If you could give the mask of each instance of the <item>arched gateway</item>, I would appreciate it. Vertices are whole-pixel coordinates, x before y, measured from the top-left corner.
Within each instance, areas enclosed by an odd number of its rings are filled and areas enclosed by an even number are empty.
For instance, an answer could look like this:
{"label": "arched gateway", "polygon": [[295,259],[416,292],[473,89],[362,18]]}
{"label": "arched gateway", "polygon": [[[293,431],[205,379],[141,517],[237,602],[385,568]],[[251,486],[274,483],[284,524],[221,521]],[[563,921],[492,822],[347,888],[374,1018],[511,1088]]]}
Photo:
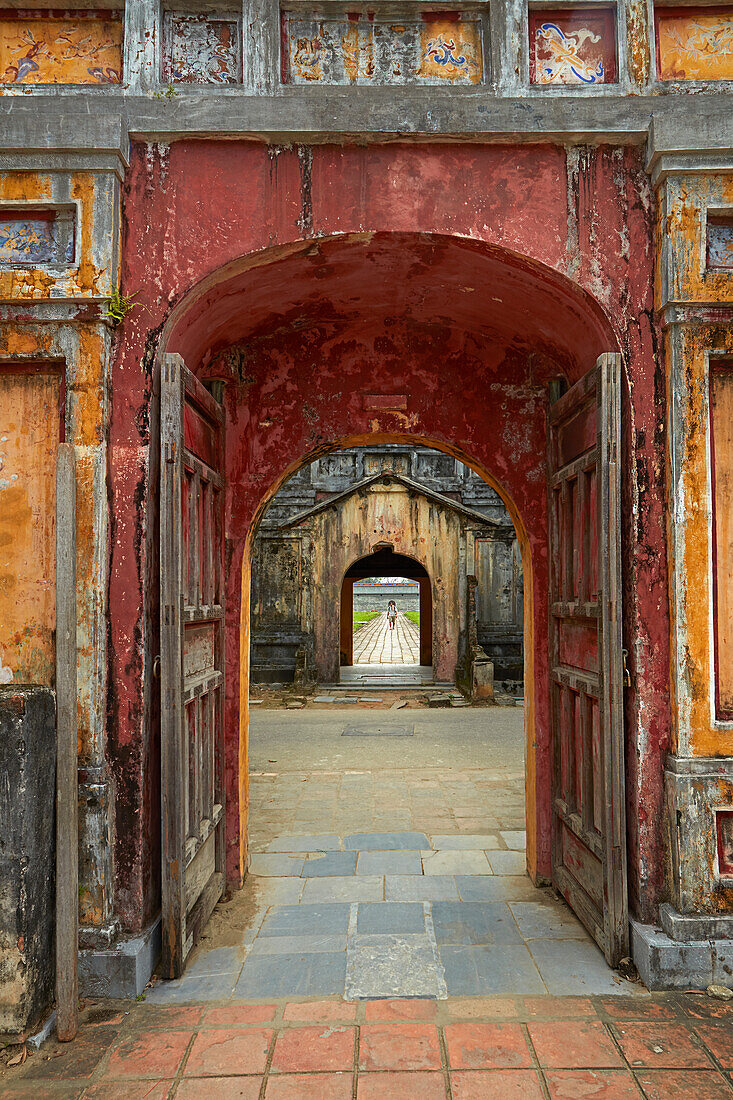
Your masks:
{"label": "arched gateway", "polygon": [[[202,923],[223,887],[224,851],[229,878],[238,883],[246,864],[249,586],[250,548],[256,519],[285,477],[327,450],[374,441],[430,443],[472,466],[501,493],[515,524],[524,557],[526,603],[527,781],[528,868],[535,881],[552,877],[613,961],[627,946],[620,684],[620,639],[618,511],[619,369],[614,335],[598,305],[565,278],[504,250],[452,237],[390,233],[309,241],[244,259],[204,283],[173,313],[160,342],[162,450],[161,558],[163,707],[163,937],[166,973],[178,973]],[[570,760],[585,760],[581,783]],[[221,408],[211,395],[224,392]]]}

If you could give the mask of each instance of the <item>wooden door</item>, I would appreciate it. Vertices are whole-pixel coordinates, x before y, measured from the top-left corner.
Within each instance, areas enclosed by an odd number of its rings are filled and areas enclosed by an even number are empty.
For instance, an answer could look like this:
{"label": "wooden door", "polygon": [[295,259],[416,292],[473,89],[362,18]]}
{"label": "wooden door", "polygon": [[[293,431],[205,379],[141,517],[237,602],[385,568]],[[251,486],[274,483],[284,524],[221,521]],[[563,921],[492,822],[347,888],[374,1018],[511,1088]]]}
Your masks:
{"label": "wooden door", "polygon": [[620,355],[602,355],[593,369],[551,406],[549,419],[551,604],[550,626],[553,768],[552,815],[553,829],[553,881],[601,947],[611,966],[629,953],[626,873],[620,534]]}
{"label": "wooden door", "polygon": [[162,870],[163,974],[170,979],[181,975],[187,956],[223,892],[225,867],[223,755],[224,627],[223,543],[224,539],[223,409],[177,355],[164,355],[161,372],[161,498],[160,502]]}

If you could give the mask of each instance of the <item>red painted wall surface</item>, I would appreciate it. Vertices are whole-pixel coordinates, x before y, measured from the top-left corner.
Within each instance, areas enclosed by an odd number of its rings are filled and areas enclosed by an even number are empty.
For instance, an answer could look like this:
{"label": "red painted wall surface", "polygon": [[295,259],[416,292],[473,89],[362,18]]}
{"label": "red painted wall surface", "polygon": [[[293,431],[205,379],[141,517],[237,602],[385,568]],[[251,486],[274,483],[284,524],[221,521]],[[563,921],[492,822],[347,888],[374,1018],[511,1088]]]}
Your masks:
{"label": "red painted wall surface", "polygon": [[[635,150],[566,151],[549,145],[519,147],[406,145],[280,149],[227,142],[181,142],[168,148],[134,146],[126,185],[123,287],[141,302],[121,330],[112,382],[111,469],[112,508],[110,753],[117,780],[116,858],[118,914],[129,929],[141,926],[159,905],[157,853],[138,839],[153,832],[159,812],[153,775],[157,756],[143,671],[157,649],[157,626],[145,617],[155,533],[149,445],[156,412],[151,400],[154,359],[161,350],[178,351],[201,376],[226,377],[228,477],[228,816],[230,831],[240,818],[237,797],[240,570],[251,521],[284,476],[321,449],[370,437],[415,438],[443,446],[491,474],[513,502],[532,548],[535,613],[535,677],[540,867],[548,867],[547,566],[545,460],[546,381],[563,373],[571,382],[591,366],[599,352],[619,346],[626,358],[631,386],[626,396],[625,513],[626,621],[636,683],[627,700],[631,896],[642,915],[652,912],[662,883],[660,812],[663,757],[668,740],[668,621],[663,515],[664,395],[661,369],[655,372],[656,334],[651,319],[653,238],[645,177]],[[366,407],[366,394],[407,394],[407,411],[376,413]],[[230,871],[237,873],[238,840],[230,835]]]}

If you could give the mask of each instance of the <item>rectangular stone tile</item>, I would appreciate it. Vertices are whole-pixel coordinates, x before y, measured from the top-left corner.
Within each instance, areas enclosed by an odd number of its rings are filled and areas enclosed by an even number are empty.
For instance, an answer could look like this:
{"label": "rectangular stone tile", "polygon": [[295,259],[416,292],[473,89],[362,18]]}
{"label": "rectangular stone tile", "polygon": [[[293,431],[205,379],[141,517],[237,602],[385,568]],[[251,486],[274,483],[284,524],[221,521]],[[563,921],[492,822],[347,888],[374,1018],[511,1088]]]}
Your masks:
{"label": "rectangular stone tile", "polygon": [[549,899],[542,902],[511,902],[510,907],[519,928],[525,939],[541,938],[546,939],[574,939],[587,940],[589,935],[570,909],[560,903],[548,904]]}
{"label": "rectangular stone tile", "polygon": [[384,879],[380,876],[349,876],[343,877],[311,878],[306,880],[302,896],[302,904],[314,904],[342,902],[379,901],[384,900]]}
{"label": "rectangular stone tile", "polygon": [[622,994],[631,994],[638,988],[626,981],[616,982],[614,973],[607,964],[603,955],[594,942],[587,938],[585,942],[569,940],[533,939],[527,945],[550,993],[555,995]]}
{"label": "rectangular stone tile", "polygon": [[348,932],[350,908],[349,904],[336,903],[334,904],[313,904],[287,905],[273,908],[267,915],[263,923],[259,934],[264,937],[273,936],[344,934]]}
{"label": "rectangular stone tile", "polygon": [[466,946],[439,946],[439,954],[444,970],[448,995],[537,994],[545,992],[545,986],[528,950],[523,945],[501,945]]}
{"label": "rectangular stone tile", "polygon": [[526,856],[524,852],[514,851],[491,851],[488,855],[488,859],[492,870],[495,875],[520,875],[526,872]]}
{"label": "rectangular stone tile", "polygon": [[359,937],[348,945],[345,999],[361,999],[375,997],[427,997],[445,998],[447,994],[441,966],[426,935],[401,936],[391,935]]}
{"label": "rectangular stone tile", "polygon": [[384,875],[389,874],[412,875],[423,875],[422,866],[419,851],[396,851],[383,852],[373,851],[360,852],[356,869],[357,875],[370,874]]}
{"label": "rectangular stone tile", "polygon": [[484,851],[458,850],[454,849],[446,851],[431,851],[422,853],[423,870],[426,875],[487,875],[492,874],[492,869]]}
{"label": "rectangular stone tile", "polygon": [[307,954],[266,955],[247,958],[234,991],[234,998],[309,996],[322,996],[343,993],[346,971],[346,952],[333,953],[316,952]]}
{"label": "rectangular stone tile", "polygon": [[463,901],[496,901],[533,900],[538,893],[528,876],[456,876],[455,881],[460,896]]}
{"label": "rectangular stone tile", "polygon": [[499,833],[509,849],[513,850],[524,851],[526,848],[526,830],[503,830]]}
{"label": "rectangular stone tile", "polygon": [[305,881],[300,877],[294,878],[258,877],[248,875],[243,890],[253,890],[259,908],[266,908],[271,906],[297,904],[301,896]]}
{"label": "rectangular stone tile", "polygon": [[468,945],[479,944],[522,944],[523,940],[512,914],[507,904],[502,902],[433,902],[432,915],[437,944]]}
{"label": "rectangular stone tile", "polygon": [[431,839],[433,849],[442,851],[455,849],[484,850],[497,849],[499,845],[498,837],[494,834],[470,834],[466,835],[450,834],[432,834]]}
{"label": "rectangular stone tile", "polygon": [[364,832],[354,834],[344,837],[344,849],[363,851],[371,850],[378,851],[413,849],[428,849],[430,845],[426,835],[421,832],[402,832],[368,833]]}
{"label": "rectangular stone tile", "polygon": [[209,974],[226,974],[240,970],[246,956],[243,947],[225,947],[209,949],[202,947],[197,950],[195,958],[186,964],[185,977],[196,977]]}
{"label": "rectangular stone tile", "polygon": [[459,896],[454,879],[450,875],[428,876],[405,876],[387,875],[385,879],[385,901],[423,901],[458,900]]}
{"label": "rectangular stone tile", "polygon": [[304,863],[304,858],[281,854],[256,854],[251,857],[250,864],[250,873],[257,877],[295,877],[301,874]]}
{"label": "rectangular stone tile", "polygon": [[308,835],[300,835],[278,836],[267,845],[267,851],[273,853],[283,852],[288,853],[309,853],[321,851],[340,851],[341,847],[340,836],[333,834],[312,834]]}
{"label": "rectangular stone tile", "polygon": [[425,921],[423,903],[376,902],[378,903],[359,903],[357,918],[357,932],[361,934],[412,934],[425,932]]}
{"label": "rectangular stone tile", "polygon": [[160,980],[154,984],[152,988],[146,991],[146,1002],[154,1004],[174,1004],[225,999],[231,995],[240,972],[239,968],[226,974],[219,973],[196,976],[185,975],[179,979],[168,981]]}
{"label": "rectangular stone tile", "polygon": [[255,940],[248,954],[248,958],[264,955],[281,954],[305,954],[317,952],[324,952],[335,953],[346,949],[346,934],[325,934],[323,935],[262,936]]}
{"label": "rectangular stone tile", "polygon": [[301,873],[303,878],[318,877],[332,877],[352,875],[356,872],[357,852],[338,851],[315,855],[311,855],[306,859]]}

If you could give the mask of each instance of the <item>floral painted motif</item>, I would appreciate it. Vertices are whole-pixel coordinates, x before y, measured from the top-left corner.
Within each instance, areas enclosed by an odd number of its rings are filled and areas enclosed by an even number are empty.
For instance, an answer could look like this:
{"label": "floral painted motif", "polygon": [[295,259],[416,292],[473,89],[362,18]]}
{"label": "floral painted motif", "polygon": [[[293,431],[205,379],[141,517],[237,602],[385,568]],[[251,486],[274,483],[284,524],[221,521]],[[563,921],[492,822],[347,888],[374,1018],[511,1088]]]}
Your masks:
{"label": "floral painted motif", "polygon": [[118,84],[121,80],[122,58],[122,23],[111,14],[109,18],[77,18],[73,21],[56,18],[0,18],[0,83],[46,84],[54,83],[75,84]]}
{"label": "floral painted motif", "polygon": [[615,21],[612,9],[597,8],[533,11],[530,15],[530,57],[531,79],[533,83],[549,85],[594,85],[615,82],[616,73]]}
{"label": "floral painted motif", "polygon": [[73,232],[68,232],[68,224],[60,226],[53,216],[45,213],[28,214],[0,213],[0,265],[34,267],[50,264],[71,263],[74,257],[74,245]]}
{"label": "floral painted motif", "polygon": [[733,218],[709,218],[707,225],[707,268],[712,269],[722,269],[733,271]]}
{"label": "floral painted motif", "polygon": [[447,82],[477,84],[483,79],[481,24],[476,18],[459,16],[414,18],[399,23],[377,18],[318,18],[287,13],[283,17],[287,51],[287,69],[284,79],[297,84],[319,82],[327,84],[403,84],[420,83],[436,85]]}
{"label": "floral painted motif", "polygon": [[164,79],[176,83],[217,83],[228,84],[241,82],[241,59],[238,26],[236,22],[189,15],[167,11],[165,18],[165,46]]}
{"label": "floral painted motif", "polygon": [[688,80],[733,80],[733,7],[721,10],[684,8],[658,9],[656,13],[657,30],[657,67],[659,79],[665,81]]}

